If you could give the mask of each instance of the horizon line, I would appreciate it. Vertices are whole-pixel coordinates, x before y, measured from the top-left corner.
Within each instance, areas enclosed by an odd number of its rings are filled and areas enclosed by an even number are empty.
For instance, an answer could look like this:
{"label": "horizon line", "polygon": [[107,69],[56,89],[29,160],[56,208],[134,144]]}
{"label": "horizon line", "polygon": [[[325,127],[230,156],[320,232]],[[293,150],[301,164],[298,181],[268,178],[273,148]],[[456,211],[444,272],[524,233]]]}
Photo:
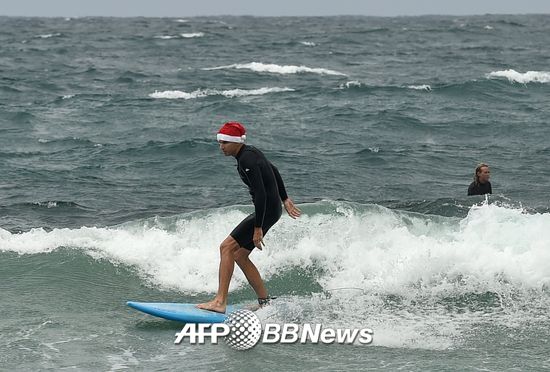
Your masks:
{"label": "horizon line", "polygon": [[262,18],[318,18],[341,17],[362,17],[385,18],[408,18],[433,16],[452,17],[464,17],[487,16],[522,16],[533,15],[548,16],[550,13],[471,13],[457,14],[431,13],[408,15],[379,15],[357,14],[342,14],[320,15],[265,15],[243,14],[215,14],[193,15],[181,15],[177,16],[171,15],[152,15],[154,16],[142,15],[26,15],[4,14],[0,14],[0,17],[23,18],[175,18],[194,18],[217,17],[239,17]]}

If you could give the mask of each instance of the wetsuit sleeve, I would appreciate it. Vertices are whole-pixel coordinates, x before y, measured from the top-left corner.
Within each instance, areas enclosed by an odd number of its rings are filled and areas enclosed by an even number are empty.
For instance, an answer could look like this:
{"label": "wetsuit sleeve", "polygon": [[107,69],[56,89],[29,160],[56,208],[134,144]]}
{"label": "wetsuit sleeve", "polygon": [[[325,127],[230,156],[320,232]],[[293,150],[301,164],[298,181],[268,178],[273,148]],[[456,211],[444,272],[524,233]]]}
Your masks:
{"label": "wetsuit sleeve", "polygon": [[276,179],[278,190],[279,195],[282,201],[284,202],[288,197],[283,180],[278,170],[274,165],[270,163],[270,165],[272,169]]}
{"label": "wetsuit sleeve", "polygon": [[255,208],[255,220],[254,227],[260,227],[263,225],[266,209],[267,199],[267,195],[264,184],[260,167],[257,159],[251,157],[243,158],[240,163],[254,196],[253,200]]}
{"label": "wetsuit sleeve", "polygon": [[489,183],[489,194],[492,194],[492,186],[490,182]]}

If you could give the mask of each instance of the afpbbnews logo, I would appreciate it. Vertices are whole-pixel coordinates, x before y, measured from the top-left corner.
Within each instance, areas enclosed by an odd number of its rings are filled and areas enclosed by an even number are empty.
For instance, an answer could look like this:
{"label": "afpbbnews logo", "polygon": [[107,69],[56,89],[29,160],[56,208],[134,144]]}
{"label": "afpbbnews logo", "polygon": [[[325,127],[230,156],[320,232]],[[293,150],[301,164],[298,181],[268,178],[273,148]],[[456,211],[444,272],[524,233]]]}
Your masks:
{"label": "afpbbnews logo", "polygon": [[288,344],[300,343],[325,344],[353,344],[357,342],[361,344],[370,344],[373,340],[373,331],[367,328],[359,329],[342,329],[324,328],[319,324],[305,324],[301,326],[297,324],[266,324],[263,328],[259,319],[254,313],[248,310],[239,310],[230,314],[224,323],[216,324],[193,324],[189,323],[184,326],[181,332],[176,333],[175,344],[179,344],[188,337],[190,344],[204,344],[208,338],[212,344],[217,344],[219,338],[224,338],[226,343],[237,350],[246,350],[252,348],[260,341],[265,344],[273,344],[277,343]]}
{"label": "afpbbnews logo", "polygon": [[322,328],[322,325],[318,324],[312,326],[311,324],[304,324],[300,330],[300,325],[294,324],[286,324],[282,325],[276,324],[266,324],[263,333],[262,343],[299,343],[304,344],[309,342],[315,344],[319,343],[328,344],[336,343],[343,344],[354,344],[356,341],[362,344],[368,344],[372,343],[372,337],[373,333],[371,329],[342,329]]}

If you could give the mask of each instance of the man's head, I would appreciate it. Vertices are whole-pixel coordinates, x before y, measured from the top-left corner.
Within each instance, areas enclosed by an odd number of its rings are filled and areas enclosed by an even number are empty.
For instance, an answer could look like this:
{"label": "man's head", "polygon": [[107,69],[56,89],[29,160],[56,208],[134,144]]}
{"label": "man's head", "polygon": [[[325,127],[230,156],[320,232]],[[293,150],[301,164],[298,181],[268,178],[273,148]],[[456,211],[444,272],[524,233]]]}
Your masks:
{"label": "man's head", "polygon": [[241,148],[244,144],[246,137],[246,131],[243,125],[237,122],[227,122],[220,128],[217,134],[217,140],[220,145],[221,151],[227,156],[236,156]]}

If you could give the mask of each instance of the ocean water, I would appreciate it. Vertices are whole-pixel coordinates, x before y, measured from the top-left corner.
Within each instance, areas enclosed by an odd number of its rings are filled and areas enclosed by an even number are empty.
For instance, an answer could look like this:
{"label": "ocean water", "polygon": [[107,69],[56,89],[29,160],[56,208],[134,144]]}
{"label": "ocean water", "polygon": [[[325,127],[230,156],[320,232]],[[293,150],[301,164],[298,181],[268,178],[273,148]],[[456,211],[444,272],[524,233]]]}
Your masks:
{"label": "ocean water", "polygon": [[[324,370],[541,370],[550,368],[550,192],[550,81],[549,16],[485,16],[463,17],[434,16],[390,18],[352,17],[281,18],[227,17],[179,18],[0,18],[0,365],[7,370]],[[214,138],[218,128],[228,120],[241,121],[248,129],[248,143],[259,147],[280,170],[289,193],[304,213],[297,221],[285,215],[266,237],[266,249],[252,253],[271,293],[279,297],[273,305],[256,312],[264,323],[321,323],[324,327],[374,329],[373,345],[259,345],[244,353],[223,345],[173,344],[181,324],[151,317],[127,308],[125,301],[198,302],[212,298],[217,286],[218,245],[253,207],[234,167],[235,161],[222,155]],[[478,162],[490,164],[494,194],[488,198],[464,196]],[[237,268],[230,292],[231,303],[254,302],[254,294]]]}

